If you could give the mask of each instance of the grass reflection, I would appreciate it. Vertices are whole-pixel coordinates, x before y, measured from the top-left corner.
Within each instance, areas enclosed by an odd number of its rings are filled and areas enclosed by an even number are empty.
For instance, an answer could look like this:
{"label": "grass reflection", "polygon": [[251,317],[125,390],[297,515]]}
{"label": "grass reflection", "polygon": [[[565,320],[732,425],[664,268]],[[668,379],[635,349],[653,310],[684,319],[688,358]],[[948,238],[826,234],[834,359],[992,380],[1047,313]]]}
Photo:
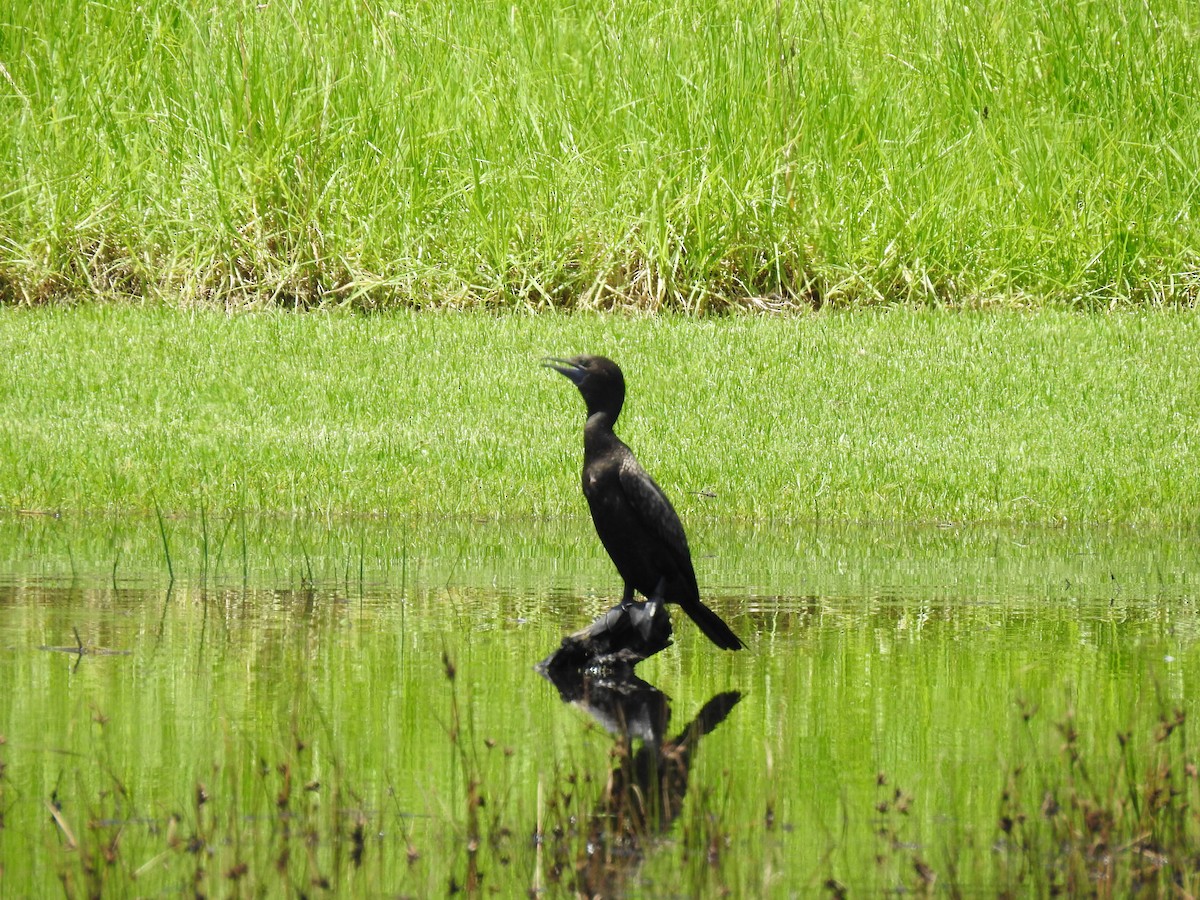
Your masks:
{"label": "grass reflection", "polygon": [[[247,564],[196,566],[199,524],[166,520],[177,577],[168,587],[156,521],[131,529],[41,521],[9,523],[0,550],[0,721],[0,887],[15,894],[301,893],[432,896],[450,893],[560,896],[587,889],[626,895],[941,892],[1121,894],[1197,890],[1197,757],[1188,735],[1197,673],[1196,546],[1152,536],[1049,532],[945,535],[939,532],[709,532],[703,566],[725,573],[709,592],[752,646],[737,658],[708,652],[702,635],[677,620],[676,645],[644,662],[613,706],[594,683],[557,689],[532,669],[565,635],[615,602],[608,563],[571,538],[572,522],[498,532],[449,524],[425,529],[246,522]],[[391,538],[410,534],[404,553]]]}

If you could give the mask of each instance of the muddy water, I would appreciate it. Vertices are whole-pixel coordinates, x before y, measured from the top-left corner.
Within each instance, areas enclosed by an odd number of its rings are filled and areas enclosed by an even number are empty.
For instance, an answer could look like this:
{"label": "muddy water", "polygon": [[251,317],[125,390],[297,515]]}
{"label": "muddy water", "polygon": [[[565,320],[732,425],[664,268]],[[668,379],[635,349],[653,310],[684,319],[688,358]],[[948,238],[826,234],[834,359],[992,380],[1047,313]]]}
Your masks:
{"label": "muddy water", "polygon": [[[677,896],[725,888],[750,896],[815,891],[828,879],[874,891],[912,882],[912,856],[967,883],[996,883],[997,806],[1015,764],[1050,782],[1062,771],[1063,724],[1069,719],[1097,773],[1112,756],[1118,734],[1150,736],[1161,714],[1195,713],[1200,549],[1194,537],[1086,532],[972,532],[890,529],[774,529],[704,525],[692,530],[702,591],[750,646],[739,655],[719,652],[677,615],[674,647],[639,666],[637,684],[553,685],[532,668],[559,640],[615,602],[620,587],[585,523],[307,523],[189,518],[164,523],[13,518],[0,524],[0,892],[21,895],[57,890],[129,893],[307,890],[316,885],[363,893],[442,894],[452,888]],[[617,721],[638,724],[628,743],[612,733]]]}

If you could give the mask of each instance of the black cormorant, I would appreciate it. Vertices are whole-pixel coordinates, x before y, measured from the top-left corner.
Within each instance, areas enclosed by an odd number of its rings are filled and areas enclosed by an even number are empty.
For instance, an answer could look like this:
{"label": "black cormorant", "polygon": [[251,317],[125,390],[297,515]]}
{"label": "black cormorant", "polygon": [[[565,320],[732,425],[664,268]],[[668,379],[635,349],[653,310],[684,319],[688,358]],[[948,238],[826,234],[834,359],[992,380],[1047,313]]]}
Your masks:
{"label": "black cormorant", "polygon": [[569,359],[547,358],[542,363],[567,377],[577,386],[588,408],[584,436],[583,490],[599,537],[624,581],[623,603],[631,603],[635,590],[649,599],[678,604],[717,646],[731,650],[742,649],[743,643],[717,614],[701,602],[685,533],[678,516],[665,494],[638,462],[631,451],[612,431],[624,403],[625,385],[621,369],[606,357],[582,355]]}

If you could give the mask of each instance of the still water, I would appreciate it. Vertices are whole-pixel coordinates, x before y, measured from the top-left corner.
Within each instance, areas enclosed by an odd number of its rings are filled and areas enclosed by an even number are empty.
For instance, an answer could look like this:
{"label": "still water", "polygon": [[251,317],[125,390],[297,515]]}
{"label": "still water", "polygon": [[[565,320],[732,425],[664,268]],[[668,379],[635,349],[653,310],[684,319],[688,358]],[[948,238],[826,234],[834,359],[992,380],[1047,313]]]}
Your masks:
{"label": "still water", "polygon": [[533,668],[562,639],[617,601],[620,586],[586,522],[299,522],[236,517],[125,521],[16,517],[0,520],[0,895],[309,893],[438,896],[460,889],[486,895],[775,896],[943,887],[1049,889],[1057,874],[1015,866],[1002,822],[1017,802],[1030,816],[1074,790],[1111,797],[1130,746],[1136,770],[1156,752],[1160,720],[1195,715],[1200,544],[1196,536],[1085,531],[976,531],[692,524],[702,595],[749,645],[737,655],[719,651],[677,614],[674,646],[637,667],[638,682],[553,684]]}

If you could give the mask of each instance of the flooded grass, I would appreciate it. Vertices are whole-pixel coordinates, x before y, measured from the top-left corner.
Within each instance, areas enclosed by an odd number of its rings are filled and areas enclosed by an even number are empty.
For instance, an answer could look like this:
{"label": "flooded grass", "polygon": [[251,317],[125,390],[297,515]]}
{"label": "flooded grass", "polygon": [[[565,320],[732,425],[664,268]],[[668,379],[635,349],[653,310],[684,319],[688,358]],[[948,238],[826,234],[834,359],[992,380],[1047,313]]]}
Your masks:
{"label": "flooded grass", "polygon": [[[1186,737],[1188,714],[1182,706],[1166,707],[1160,697],[1156,704],[1158,720],[1147,732],[1118,731],[1099,753],[1082,749],[1077,714],[1069,708],[1055,721],[1051,739],[1057,741],[1057,769],[1028,771],[1026,765],[1014,765],[1001,799],[998,827],[1002,834],[995,848],[1004,887],[1009,894],[1131,896],[1145,891],[1152,895],[1194,895],[1200,885],[1200,856],[1196,849],[1200,834],[1200,785],[1196,754]],[[1029,723],[1036,710],[1027,707],[1021,718]]]}
{"label": "flooded grass", "polygon": [[[623,896],[944,893],[1050,894],[1196,890],[1197,760],[1191,739],[1200,629],[1195,606],[1196,542],[1080,531],[721,530],[709,537],[721,563],[705,594],[751,643],[747,654],[714,656],[682,621],[675,646],[638,667],[638,685],[552,685],[531,668],[564,635],[616,600],[613,574],[587,551],[586,525],[446,524],[413,530],[397,565],[399,524],[245,521],[246,558],[216,563],[213,522],[163,519],[175,574],[168,574],[157,520],[73,522],[9,517],[0,531],[0,680],[13,688],[0,694],[0,886],[6,894],[308,893]],[[614,710],[646,724],[628,739],[610,732]]]}
{"label": "flooded grass", "polygon": [[[735,787],[700,786],[688,797],[686,761],[667,754],[651,782],[627,776],[641,761],[620,741],[594,771],[554,770],[537,777],[536,819],[529,819],[528,797],[514,799],[512,777],[478,753],[509,762],[517,752],[490,739],[468,748],[460,732],[448,731],[443,751],[459,758],[460,789],[427,814],[396,809],[396,789],[383,792],[392,809],[364,807],[364,793],[345,783],[337,762],[317,764],[308,742],[298,736],[275,756],[212,764],[207,781],[176,785],[170,795],[179,808],[166,815],[145,815],[100,752],[100,781],[51,794],[44,811],[39,862],[52,865],[67,897],[169,891],[221,896],[240,891],[305,894],[313,890],[399,895],[663,896],[686,895],[785,896],[822,891],[838,897],[854,893],[995,893],[1001,896],[1191,894],[1200,884],[1197,761],[1179,734],[1186,717],[1179,710],[1163,715],[1150,736],[1119,735],[1120,751],[1099,752],[1083,765],[1072,715],[1054,728],[1068,742],[1028,751],[995,801],[999,812],[990,835],[982,827],[978,845],[946,821],[924,826],[914,796],[879,772],[873,804],[847,809],[845,826],[820,857],[797,857],[791,837],[798,825],[779,821],[761,797],[738,796]],[[21,888],[50,884],[10,863],[6,883]],[[683,788],[670,796],[640,793],[680,774]],[[73,821],[66,804],[97,791]],[[646,800],[679,804],[646,816]],[[93,734],[103,744],[103,715],[95,715]]]}

